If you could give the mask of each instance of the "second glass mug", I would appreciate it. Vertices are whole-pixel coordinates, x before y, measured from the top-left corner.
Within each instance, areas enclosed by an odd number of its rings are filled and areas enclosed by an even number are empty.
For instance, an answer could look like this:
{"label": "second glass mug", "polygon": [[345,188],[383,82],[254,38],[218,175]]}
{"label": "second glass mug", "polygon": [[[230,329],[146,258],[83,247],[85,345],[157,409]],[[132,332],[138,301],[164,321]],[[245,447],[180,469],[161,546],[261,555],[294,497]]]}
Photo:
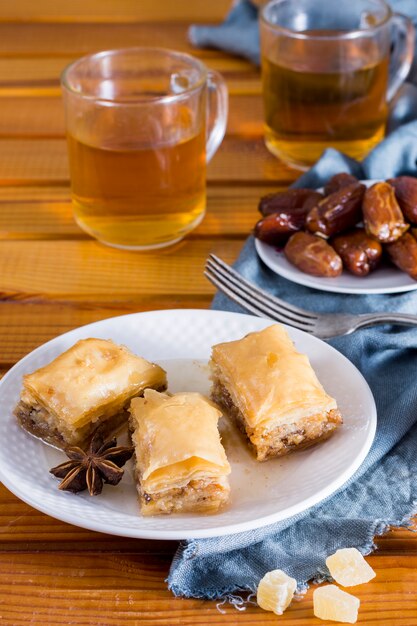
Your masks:
{"label": "second glass mug", "polygon": [[226,86],[220,75],[207,69],[200,61],[186,54],[158,48],[131,48],[103,52],[81,58],[66,68],[61,79],[64,97],[73,207],[76,221],[84,230],[103,243],[122,248],[143,250],[167,246],[178,241],[199,224],[206,211],[206,165],[220,145],[226,129],[228,100]]}
{"label": "second glass mug", "polygon": [[[303,169],[313,164],[327,147],[333,147],[355,158],[361,158],[383,138],[388,114],[388,105],[405,79],[411,66],[414,48],[414,30],[411,20],[401,15],[394,14],[384,0],[272,0],[262,9],[260,23],[266,146],[271,152],[289,164]],[[394,48],[389,69],[391,44]]]}

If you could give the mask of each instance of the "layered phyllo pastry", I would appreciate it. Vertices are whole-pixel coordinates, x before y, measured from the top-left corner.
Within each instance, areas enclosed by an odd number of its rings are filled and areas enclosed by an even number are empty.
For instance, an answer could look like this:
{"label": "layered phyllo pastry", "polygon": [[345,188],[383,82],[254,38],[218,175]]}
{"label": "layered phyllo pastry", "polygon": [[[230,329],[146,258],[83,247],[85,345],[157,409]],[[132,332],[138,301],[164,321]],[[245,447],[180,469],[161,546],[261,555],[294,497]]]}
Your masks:
{"label": "layered phyllo pastry", "polygon": [[150,388],[161,390],[166,389],[166,373],[161,367],[133,354],[125,347],[108,340],[89,338],[78,342],[47,365],[24,377],[21,398],[15,410],[15,414],[21,426],[29,432],[45,441],[61,448],[69,446],[84,446],[94,432],[99,429],[105,437],[117,431],[128,419],[127,407],[133,397],[142,395],[145,389]]}
{"label": "layered phyllo pastry", "polygon": [[259,461],[289,453],[327,439],[343,421],[334,399],[325,392],[310,364],[308,357],[298,352],[288,334],[281,325],[275,324],[259,332],[254,332],[239,340],[219,344],[213,347],[210,364],[212,381],[212,398],[237,424],[246,436]]}
{"label": "layered phyllo pastry", "polygon": [[133,444],[135,448],[137,484],[141,510],[144,515],[151,515],[189,512],[214,513],[228,500],[229,494],[228,476],[230,468],[218,431],[218,421],[221,413],[215,405],[201,394],[192,392],[177,393],[173,395],[146,389],[143,398],[133,398],[130,408],[130,426]]}

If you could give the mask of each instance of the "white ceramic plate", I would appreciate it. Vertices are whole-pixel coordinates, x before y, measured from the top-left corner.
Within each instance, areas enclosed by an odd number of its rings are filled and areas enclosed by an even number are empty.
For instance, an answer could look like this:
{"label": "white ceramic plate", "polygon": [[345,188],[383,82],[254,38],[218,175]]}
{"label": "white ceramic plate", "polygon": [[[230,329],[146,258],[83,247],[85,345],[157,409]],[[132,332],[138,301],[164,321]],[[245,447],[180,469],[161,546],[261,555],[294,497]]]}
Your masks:
{"label": "white ceramic plate", "polygon": [[223,441],[232,467],[231,482],[231,503],[221,512],[214,515],[180,515],[145,518],[140,515],[130,460],[126,466],[125,475],[118,487],[105,486],[101,496],[91,497],[83,493],[75,495],[57,490],[57,481],[47,470],[65,459],[64,453],[30,436],[18,426],[12,414],[19,397],[22,375],[46,364],[81,338],[93,337],[110,338],[129,347],[132,351],[162,365],[168,373],[170,391],[193,390],[208,393],[209,385],[207,363],[212,345],[218,342],[237,339],[249,332],[265,328],[271,322],[250,316],[226,312],[194,310],[170,310],[135,314],[104,320],[72,331],[56,338],[33,351],[13,367],[0,383],[0,480],[17,496],[40,511],[69,523],[94,530],[117,535],[157,539],[177,539],[215,536],[253,529],[288,517],[314,505],[343,485],[363,461],[373,441],[376,425],[376,410],[372,394],[362,375],[344,356],[322,341],[289,327],[287,329],[300,351],[308,354],[319,378],[328,392],[336,398],[345,420],[343,427],[330,439],[319,446],[284,458],[258,463],[252,457],[239,433],[223,419],[221,426]]}
{"label": "white ceramic plate", "polygon": [[[255,239],[255,247],[260,258],[271,270],[292,282],[325,291],[355,294],[384,294],[405,292],[417,289],[417,282],[405,273],[394,266],[389,264],[382,265],[366,277],[357,277],[344,270],[340,276],[332,278],[316,277],[302,272],[287,260],[283,252],[284,251]],[[361,181],[368,187],[379,181],[373,180]]]}

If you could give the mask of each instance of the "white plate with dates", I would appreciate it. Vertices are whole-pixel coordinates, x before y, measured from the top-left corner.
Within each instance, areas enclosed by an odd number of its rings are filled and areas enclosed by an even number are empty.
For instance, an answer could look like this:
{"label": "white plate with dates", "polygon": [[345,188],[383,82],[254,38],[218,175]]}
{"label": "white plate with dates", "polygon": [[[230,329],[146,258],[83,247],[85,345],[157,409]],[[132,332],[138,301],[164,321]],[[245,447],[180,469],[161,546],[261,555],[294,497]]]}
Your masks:
{"label": "white plate with dates", "polygon": [[302,272],[287,260],[282,250],[255,239],[256,251],[263,262],[275,273],[295,283],[319,290],[337,293],[360,294],[388,294],[405,292],[417,289],[417,282],[403,272],[391,265],[382,265],[365,277],[357,277],[344,270],[340,276],[332,278],[317,277]]}
{"label": "white plate with dates", "polygon": [[[284,254],[283,250],[255,239],[255,248],[262,261],[275,273],[295,283],[320,290],[338,293],[361,294],[386,294],[406,292],[417,289],[417,282],[409,276],[388,262],[384,262],[375,270],[365,277],[358,277],[344,270],[340,276],[331,278],[313,276],[303,272],[288,261]],[[379,181],[375,180],[363,180],[362,183],[368,187]]]}
{"label": "white plate with dates", "polygon": [[345,423],[327,442],[283,458],[258,463],[250,453],[241,435],[223,417],[220,424],[223,442],[232,468],[230,503],[216,515],[183,515],[142,517],[139,510],[133,476],[133,463],[129,460],[123,479],[117,487],[105,485],[101,495],[92,498],[84,492],[76,495],[58,490],[58,480],[49,473],[49,469],[65,460],[64,453],[29,435],[17,425],[13,411],[19,397],[23,375],[43,366],[80,339],[90,337],[110,338],[129,347],[133,352],[160,364],[167,370],[170,391],[190,390],[208,394],[210,386],[207,365],[212,344],[240,338],[249,332],[266,328],[271,322],[250,316],[227,312],[194,310],[170,310],[134,314],[100,321],[77,329],[56,338],[33,351],[13,367],[0,382],[0,479],[9,490],[36,509],[71,524],[106,533],[131,537],[157,539],[178,539],[217,536],[249,530],[282,520],[307,509],[330,495],[345,483],[362,463],[373,441],[376,427],[376,410],[372,394],[365,380],[353,364],[332,347],[318,339],[292,328],[286,327],[298,350],[309,355],[313,367],[325,388],[337,401]]}

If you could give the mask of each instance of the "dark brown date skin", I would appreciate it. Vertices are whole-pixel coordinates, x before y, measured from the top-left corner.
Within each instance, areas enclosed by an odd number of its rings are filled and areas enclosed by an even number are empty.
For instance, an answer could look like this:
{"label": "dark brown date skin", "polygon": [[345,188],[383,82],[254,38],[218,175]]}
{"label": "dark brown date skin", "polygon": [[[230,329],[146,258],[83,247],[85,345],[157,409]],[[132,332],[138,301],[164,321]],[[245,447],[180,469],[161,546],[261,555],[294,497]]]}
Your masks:
{"label": "dark brown date skin", "polygon": [[362,214],[361,207],[366,187],[359,183],[354,183],[342,188],[321,200],[316,207],[311,210],[307,217],[306,224],[309,231],[313,233],[321,233],[328,237],[335,235],[353,227],[362,219]]}
{"label": "dark brown date skin", "polygon": [[396,198],[405,218],[410,222],[417,225],[417,179],[409,176],[399,176],[386,181],[394,188]]}
{"label": "dark brown date skin", "polygon": [[327,196],[349,185],[359,182],[357,178],[351,174],[345,173],[340,173],[333,176],[327,183],[324,188],[325,195]]}
{"label": "dark brown date skin", "polygon": [[319,192],[312,192],[307,198],[304,203],[302,207],[304,209],[308,212],[316,206],[317,206],[320,201],[324,199],[324,194],[323,194]]}
{"label": "dark brown date skin", "polygon": [[381,244],[366,233],[364,229],[358,228],[349,232],[338,235],[331,242],[331,244],[341,258],[344,266],[348,271],[357,276],[362,277],[367,275],[376,268],[380,261],[383,252]]}
{"label": "dark brown date skin", "polygon": [[318,192],[308,189],[301,188],[299,189],[288,189],[283,192],[274,193],[261,197],[258,208],[261,214],[265,216],[282,211],[289,211],[302,208],[307,200],[312,196],[317,202]]}
{"label": "dark brown date skin", "polygon": [[294,209],[291,211],[281,211],[267,216],[258,221],[254,230],[254,234],[256,238],[268,244],[276,246],[280,246],[284,245],[290,236],[296,232],[304,228],[307,214],[307,211],[303,209]]}
{"label": "dark brown date skin", "polygon": [[392,261],[397,267],[411,276],[415,280],[417,280],[417,241],[411,234],[407,232],[394,242],[387,244],[385,247]]}
{"label": "dark brown date skin", "polygon": [[300,231],[291,236],[284,249],[284,254],[290,262],[303,272],[316,276],[325,277],[335,277],[341,274],[343,267],[341,258],[331,246],[322,238],[306,232]]}

